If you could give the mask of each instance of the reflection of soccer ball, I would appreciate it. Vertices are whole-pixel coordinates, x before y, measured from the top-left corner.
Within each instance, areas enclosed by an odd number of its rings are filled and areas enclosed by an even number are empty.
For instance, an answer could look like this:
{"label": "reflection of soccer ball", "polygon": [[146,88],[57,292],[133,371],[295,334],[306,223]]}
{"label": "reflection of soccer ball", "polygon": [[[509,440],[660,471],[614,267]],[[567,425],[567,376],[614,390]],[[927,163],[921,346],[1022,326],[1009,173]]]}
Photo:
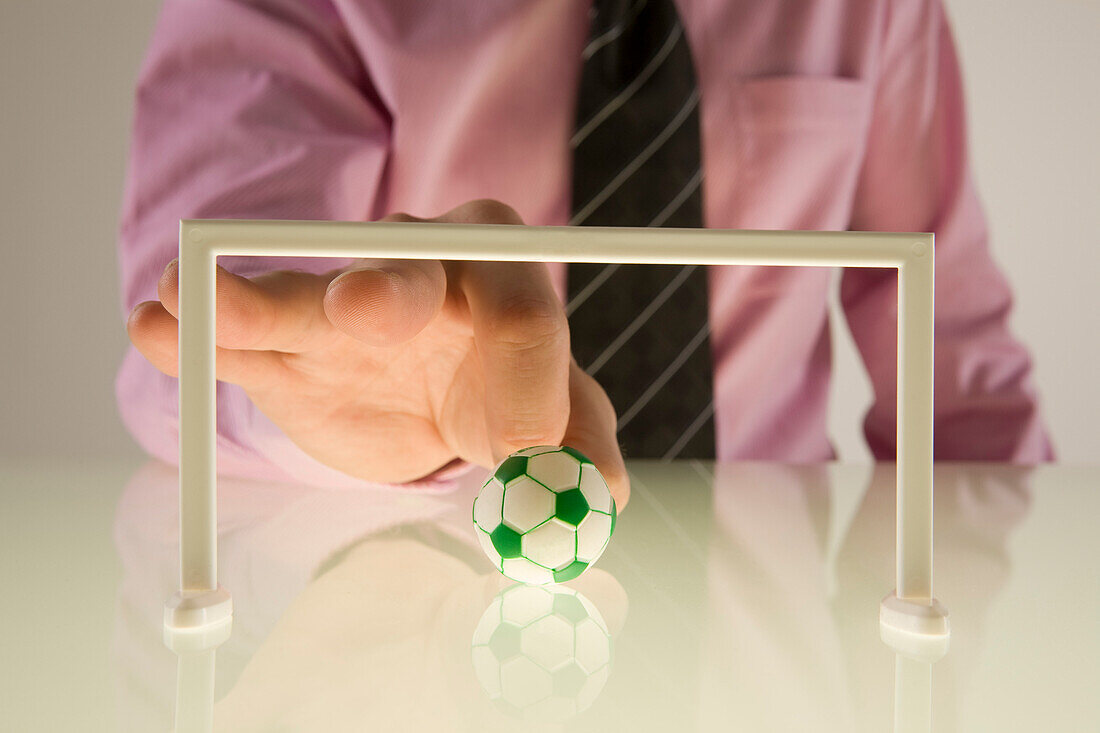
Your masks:
{"label": "reflection of soccer ball", "polygon": [[482,547],[496,567],[506,576],[525,583],[538,584],[567,581],[578,576],[603,553],[617,520],[615,503],[603,478],[592,463],[579,452],[568,447],[539,446],[514,453],[502,462],[482,488],[472,507],[475,530]]}
{"label": "reflection of soccer ball", "polygon": [[591,706],[603,688],[610,671],[611,644],[607,626],[596,608],[587,598],[565,586],[543,587],[516,585],[498,594],[484,613],[473,634],[472,658],[476,675],[491,700],[511,714],[529,721],[562,722]]}

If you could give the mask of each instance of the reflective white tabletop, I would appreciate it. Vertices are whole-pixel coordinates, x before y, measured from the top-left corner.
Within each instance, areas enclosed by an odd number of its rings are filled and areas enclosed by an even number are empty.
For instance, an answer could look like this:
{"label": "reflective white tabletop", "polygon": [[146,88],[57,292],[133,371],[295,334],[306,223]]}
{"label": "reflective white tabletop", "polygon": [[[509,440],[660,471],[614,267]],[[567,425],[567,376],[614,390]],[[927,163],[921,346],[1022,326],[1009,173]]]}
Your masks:
{"label": "reflective white tabletop", "polygon": [[662,463],[633,462],[633,496],[598,567],[556,592],[516,588],[492,569],[472,535],[469,509],[483,474],[471,474],[459,492],[446,495],[342,491],[221,479],[220,577],[236,604],[231,637],[213,653],[175,655],[162,642],[162,610],[176,583],[176,474],[171,467],[57,463],[0,466],[4,630],[0,730],[179,730],[256,731],[467,730],[1100,731],[1100,532],[1100,469],[1054,466],[1028,470],[1003,466],[944,464],[936,472],[936,594],[951,612],[951,650],[935,664],[899,657],[878,638],[879,599],[893,588],[894,466]]}

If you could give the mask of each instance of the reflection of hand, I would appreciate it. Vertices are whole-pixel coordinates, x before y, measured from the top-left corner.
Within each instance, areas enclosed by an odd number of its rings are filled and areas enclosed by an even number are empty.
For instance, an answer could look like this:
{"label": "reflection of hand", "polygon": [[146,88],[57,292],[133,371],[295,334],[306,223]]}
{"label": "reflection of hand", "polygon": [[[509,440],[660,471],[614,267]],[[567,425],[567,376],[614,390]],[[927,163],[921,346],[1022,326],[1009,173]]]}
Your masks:
{"label": "reflection of hand", "polygon": [[[628,483],[615,435],[615,413],[603,390],[571,360],[567,320],[544,265],[532,263],[371,260],[323,275],[280,270],[248,279],[219,269],[217,275],[217,377],[242,386],[256,405],[310,456],[353,476],[380,482],[406,482],[426,475],[457,457],[488,467],[515,450],[538,444],[570,444],[590,456],[608,480],[620,508],[628,499]],[[158,287],[159,300],[137,305],[127,327],[135,346],[160,370],[172,376],[177,370],[178,267],[174,262],[165,270]],[[514,210],[497,202],[473,201],[429,222],[522,224]],[[385,221],[423,221],[396,214]]]}
{"label": "reflection of hand", "polygon": [[[375,538],[355,547],[341,562],[312,583],[291,604],[215,712],[216,729],[244,733],[255,730],[363,730],[366,721],[375,730],[424,730],[513,729],[515,723],[491,708],[473,674],[470,658],[470,635],[486,607],[507,580],[498,574],[480,576],[455,558],[413,540],[398,538]],[[585,587],[610,603],[602,610],[613,631],[622,624],[626,597],[610,575],[594,570]]]}

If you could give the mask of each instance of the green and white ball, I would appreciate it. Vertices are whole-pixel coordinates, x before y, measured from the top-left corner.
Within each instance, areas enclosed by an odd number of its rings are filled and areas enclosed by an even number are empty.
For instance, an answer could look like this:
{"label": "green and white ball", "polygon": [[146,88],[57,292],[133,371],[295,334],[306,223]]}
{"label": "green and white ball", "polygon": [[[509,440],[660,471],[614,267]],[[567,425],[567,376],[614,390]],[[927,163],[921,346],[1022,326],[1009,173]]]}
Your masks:
{"label": "green and white ball", "polygon": [[472,659],[475,673],[488,698],[511,715],[531,722],[562,723],[590,707],[601,692],[608,678],[612,659],[611,640],[607,625],[594,604],[578,592],[566,586],[546,586],[514,585],[498,595],[485,611],[473,634]]}
{"label": "green and white ball", "polygon": [[570,580],[578,576],[602,554],[614,529],[617,514],[614,500],[602,475],[584,455],[570,447],[540,446],[519,451],[506,458],[483,486],[473,505],[473,521],[480,544],[492,562],[505,576],[524,583],[540,585]]}

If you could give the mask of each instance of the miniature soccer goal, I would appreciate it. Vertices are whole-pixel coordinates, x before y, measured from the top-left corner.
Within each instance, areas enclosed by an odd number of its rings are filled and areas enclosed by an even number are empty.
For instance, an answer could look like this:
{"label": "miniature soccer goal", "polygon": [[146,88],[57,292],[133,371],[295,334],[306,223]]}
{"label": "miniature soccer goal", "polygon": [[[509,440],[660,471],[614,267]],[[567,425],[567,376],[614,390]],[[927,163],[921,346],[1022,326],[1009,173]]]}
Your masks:
{"label": "miniature soccer goal", "polygon": [[946,611],[933,597],[933,394],[934,254],[932,233],[825,232],[579,227],[413,223],[224,220],[182,220],[179,243],[179,290],[180,590],[166,604],[165,626],[168,636],[200,634],[214,640],[223,638],[232,616],[231,597],[217,582],[215,334],[215,265],[218,256],[277,256],[704,265],[748,265],[894,268],[898,273],[896,588],[880,604],[882,637],[894,646],[929,638],[946,647],[949,629]]}

